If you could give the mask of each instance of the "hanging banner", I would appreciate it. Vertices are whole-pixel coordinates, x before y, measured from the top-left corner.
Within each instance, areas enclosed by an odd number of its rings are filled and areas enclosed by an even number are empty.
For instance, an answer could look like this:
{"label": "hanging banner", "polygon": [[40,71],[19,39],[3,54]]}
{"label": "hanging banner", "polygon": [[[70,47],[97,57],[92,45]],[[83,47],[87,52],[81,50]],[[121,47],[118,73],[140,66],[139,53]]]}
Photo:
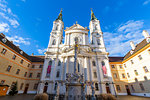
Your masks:
{"label": "hanging banner", "polygon": [[51,65],[48,65],[46,77],[50,77],[51,69]]}

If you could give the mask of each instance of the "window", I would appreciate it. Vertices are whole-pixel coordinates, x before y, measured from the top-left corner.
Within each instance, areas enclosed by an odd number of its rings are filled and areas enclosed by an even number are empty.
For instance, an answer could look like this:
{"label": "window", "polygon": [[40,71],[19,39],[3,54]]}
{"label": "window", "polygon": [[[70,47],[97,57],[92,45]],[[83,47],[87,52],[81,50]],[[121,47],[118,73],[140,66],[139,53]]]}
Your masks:
{"label": "window", "polygon": [[125,69],[127,67],[125,63],[124,65]]}
{"label": "window", "polygon": [[78,72],[80,72],[80,64],[78,62]]}
{"label": "window", "polygon": [[119,65],[120,69],[122,69],[122,65]]}
{"label": "window", "polygon": [[137,70],[134,70],[135,75],[139,75],[138,74]]}
{"label": "window", "polygon": [[101,39],[97,39],[97,44],[100,45],[101,45],[100,40]]}
{"label": "window", "polygon": [[140,55],[138,56],[139,60],[142,60],[142,56]]}
{"label": "window", "polygon": [[58,69],[56,76],[58,78],[60,74],[60,71]]}
{"label": "window", "polygon": [[52,45],[56,45],[56,40],[54,39],[52,43]]}
{"label": "window", "polygon": [[97,30],[97,25],[95,25],[95,30]]}
{"label": "window", "polygon": [[134,87],[132,86],[134,85],[131,85],[132,91],[135,91]]}
{"label": "window", "polygon": [[145,90],[143,84],[141,83],[139,84],[142,91],[144,91]]}
{"label": "window", "polygon": [[20,90],[22,90],[24,83],[21,83],[20,88]]}
{"label": "window", "polygon": [[30,65],[29,63],[27,67],[30,67]]}
{"label": "window", "polygon": [[37,78],[40,77],[41,74],[39,72],[37,75]]}
{"label": "window", "polygon": [[94,72],[94,78],[97,78],[97,74],[98,73]]}
{"label": "window", "polygon": [[58,26],[60,25],[56,25],[55,30],[58,30]]}
{"label": "window", "polygon": [[13,55],[12,59],[15,60],[16,59],[16,55]]}
{"label": "window", "polygon": [[135,78],[135,82],[138,82],[138,80],[139,79]]}
{"label": "window", "polygon": [[19,74],[20,70],[21,69],[17,69],[16,75],[17,74]]}
{"label": "window", "polygon": [[58,89],[57,88],[57,81],[55,84],[54,90]]}
{"label": "window", "polygon": [[30,73],[29,76],[29,78],[31,78],[33,74],[34,73]]}
{"label": "window", "polygon": [[38,88],[38,84],[36,83],[35,82],[33,90],[34,88],[35,90]]}
{"label": "window", "polygon": [[146,76],[144,76],[144,80],[147,81],[148,80]]}
{"label": "window", "polygon": [[4,49],[0,52],[3,54],[5,54],[7,50],[3,48]]}
{"label": "window", "polygon": [[131,60],[131,64],[134,64],[133,60]]}
{"label": "window", "polygon": [[122,78],[125,78],[125,74],[122,74]]}
{"label": "window", "polygon": [[92,65],[95,66],[96,66],[96,65],[95,61],[92,61]]}
{"label": "window", "polygon": [[2,86],[5,82],[5,80],[1,80],[0,86],[1,84]]}
{"label": "window", "polygon": [[115,68],[115,65],[111,65],[112,68]]}
{"label": "window", "polygon": [[27,75],[27,72],[25,72],[24,77],[28,76]]}
{"label": "window", "polygon": [[117,85],[116,86],[117,91],[121,91],[120,87],[121,86]]}
{"label": "window", "polygon": [[117,78],[117,74],[115,73],[113,73],[114,78]]}
{"label": "window", "polygon": [[21,60],[20,63],[23,64],[23,60]]}
{"label": "window", "polygon": [[52,61],[49,61],[49,65],[51,66],[52,65]]}
{"label": "window", "polygon": [[128,72],[127,75],[129,79],[130,77],[130,76]]}
{"label": "window", "polygon": [[35,65],[32,65],[32,68],[35,68]]}
{"label": "window", "polygon": [[43,66],[44,65],[40,65],[39,68],[42,68]]}
{"label": "window", "polygon": [[59,67],[61,65],[61,61],[59,59],[58,64]]}
{"label": "window", "polygon": [[99,91],[97,90],[99,90],[98,85],[98,83],[95,83],[95,90]]}
{"label": "window", "polygon": [[10,72],[10,70],[12,66],[9,65],[6,70],[6,71]]}
{"label": "window", "polygon": [[143,67],[143,68],[145,72],[149,72],[146,66]]}

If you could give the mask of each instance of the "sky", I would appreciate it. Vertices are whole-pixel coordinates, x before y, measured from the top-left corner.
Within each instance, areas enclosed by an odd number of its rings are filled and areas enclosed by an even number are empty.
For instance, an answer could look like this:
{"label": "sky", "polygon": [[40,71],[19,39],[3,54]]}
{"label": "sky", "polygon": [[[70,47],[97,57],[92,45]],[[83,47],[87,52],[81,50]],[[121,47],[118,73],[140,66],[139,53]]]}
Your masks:
{"label": "sky", "polygon": [[34,52],[34,55],[43,55],[48,45],[50,33],[52,29],[53,22],[58,16],[62,7],[63,11],[63,17],[64,27],[69,27],[73,25],[76,21],[84,27],[89,27],[90,17],[90,13],[91,15],[90,9],[92,8],[95,15],[100,22],[101,28],[103,32],[104,41],[106,46],[106,50],[109,52],[110,56],[123,56],[131,49],[130,45],[130,41],[134,41],[135,44],[137,44],[145,38],[142,34],[142,30],[147,30],[150,34],[150,0],[0,0],[0,33],[4,33],[9,40],[13,41],[14,44],[18,46],[25,52],[30,55]]}

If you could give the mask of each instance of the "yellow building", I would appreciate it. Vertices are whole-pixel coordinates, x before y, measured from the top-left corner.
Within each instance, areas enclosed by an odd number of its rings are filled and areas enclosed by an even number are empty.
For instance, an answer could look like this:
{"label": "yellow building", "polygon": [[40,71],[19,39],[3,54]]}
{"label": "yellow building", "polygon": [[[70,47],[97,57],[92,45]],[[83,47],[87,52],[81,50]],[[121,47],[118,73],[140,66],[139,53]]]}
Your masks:
{"label": "yellow building", "polygon": [[44,56],[30,56],[28,55],[18,47],[13,44],[14,43],[8,40],[7,39],[4,34],[1,33],[0,36],[0,84],[3,85],[7,85],[11,86],[13,83],[17,81],[18,83],[18,93],[36,93],[37,88],[39,80],[40,80],[40,75],[41,73],[44,60]]}

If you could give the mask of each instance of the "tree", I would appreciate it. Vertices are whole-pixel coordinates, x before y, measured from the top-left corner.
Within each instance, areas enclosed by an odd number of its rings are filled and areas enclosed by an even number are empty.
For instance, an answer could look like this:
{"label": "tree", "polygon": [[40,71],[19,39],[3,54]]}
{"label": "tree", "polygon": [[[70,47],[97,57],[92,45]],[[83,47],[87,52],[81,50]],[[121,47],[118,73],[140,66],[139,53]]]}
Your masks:
{"label": "tree", "polygon": [[12,96],[18,93],[17,86],[17,80],[16,82],[12,84],[9,92],[9,95],[13,95]]}

